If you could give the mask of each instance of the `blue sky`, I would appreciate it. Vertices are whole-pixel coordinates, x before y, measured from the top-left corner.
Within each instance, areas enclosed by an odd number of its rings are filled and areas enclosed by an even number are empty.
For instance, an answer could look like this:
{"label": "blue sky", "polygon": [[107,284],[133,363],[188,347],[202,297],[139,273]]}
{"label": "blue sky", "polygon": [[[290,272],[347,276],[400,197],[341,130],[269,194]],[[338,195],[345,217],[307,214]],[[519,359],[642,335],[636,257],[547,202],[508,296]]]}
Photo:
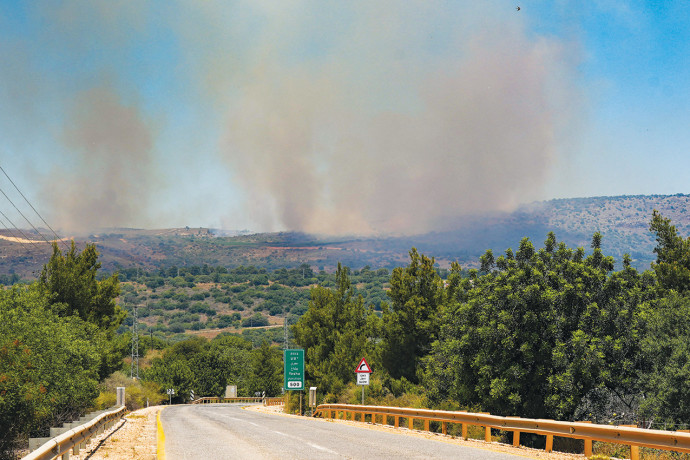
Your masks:
{"label": "blue sky", "polygon": [[[688,193],[690,127],[690,8],[686,2],[560,1],[393,1],[359,2],[290,1],[125,2],[48,1],[0,3],[0,164],[47,219],[66,233],[116,226],[156,228],[188,225],[260,231],[301,230],[327,233],[411,233],[441,228],[467,214],[484,210],[507,210],[534,200],[603,195]],[[13,189],[0,175],[0,187],[12,197]],[[0,208],[11,216],[12,206],[5,202]]]}

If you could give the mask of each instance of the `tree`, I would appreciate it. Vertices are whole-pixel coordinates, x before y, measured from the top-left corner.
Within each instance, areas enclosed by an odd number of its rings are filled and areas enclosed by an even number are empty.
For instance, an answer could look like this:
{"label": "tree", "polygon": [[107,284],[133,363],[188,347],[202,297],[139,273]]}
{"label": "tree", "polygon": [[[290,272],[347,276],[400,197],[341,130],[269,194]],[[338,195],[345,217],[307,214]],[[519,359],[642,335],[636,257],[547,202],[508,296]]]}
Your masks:
{"label": "tree", "polygon": [[272,397],[280,395],[282,384],[282,368],[281,351],[277,347],[271,346],[264,340],[259,348],[252,351],[253,369],[253,375],[250,386],[250,393],[259,392],[265,392],[266,396]]}
{"label": "tree", "polygon": [[197,337],[178,342],[164,352],[162,358],[157,358],[153,360],[151,368],[144,373],[145,378],[156,382],[163,387],[175,389],[178,400],[188,401],[191,391],[200,396],[223,396],[227,384],[235,384],[238,388],[238,395],[249,395],[249,385],[252,378],[252,366],[251,343],[242,338],[230,335],[219,335],[210,342],[202,338]]}
{"label": "tree", "polygon": [[60,317],[51,310],[46,293],[34,284],[28,287],[17,287],[7,290],[0,290],[0,391],[0,458],[12,457],[11,449],[19,435],[44,435],[49,425],[58,425],[79,415],[92,404],[98,393],[99,348],[102,344],[94,325],[86,322],[75,316]]}
{"label": "tree", "polygon": [[433,343],[432,352],[423,362],[426,366],[423,381],[433,401],[449,399],[468,405],[476,405],[495,414],[564,419],[572,418],[584,400],[594,389],[605,389],[625,397],[639,392],[635,378],[639,363],[639,305],[653,296],[653,278],[639,275],[630,267],[612,274],[613,259],[602,254],[600,249],[601,235],[595,234],[592,241],[593,254],[585,258],[583,249],[571,250],[549,233],[543,249],[538,250],[524,237],[516,254],[509,249],[492,264],[490,252],[483,259],[483,275],[471,270],[469,279],[458,279],[457,268],[449,279],[447,305],[443,310],[438,340]]}
{"label": "tree", "polygon": [[120,294],[117,274],[102,280],[97,280],[97,273],[101,266],[98,260],[98,253],[94,244],[87,244],[85,248],[80,254],[77,250],[73,240],[70,249],[64,256],[57,244],[53,242],[53,253],[50,260],[43,268],[39,278],[39,283],[49,294],[50,303],[55,311],[62,316],[67,315],[76,315],[86,321],[93,323],[103,330],[113,333],[122,322],[126,314],[114,301]]}
{"label": "tree", "polygon": [[672,289],[682,293],[690,290],[690,238],[684,239],[678,235],[676,228],[671,223],[670,219],[662,217],[658,211],[654,209],[652,220],[650,224],[650,231],[656,234],[657,245],[654,250],[657,255],[657,261],[651,265],[661,285],[666,289]]}
{"label": "tree", "polygon": [[394,269],[390,280],[391,288],[388,294],[392,301],[391,308],[383,308],[383,327],[382,364],[394,378],[404,377],[414,383],[418,382],[417,370],[421,359],[430,352],[432,342],[437,338],[439,314],[443,303],[443,284],[434,267],[435,260],[420,254],[413,247],[410,253],[410,264],[404,268],[399,267]]}
{"label": "tree", "polygon": [[354,380],[354,369],[361,358],[367,354],[373,352],[373,338],[370,327],[373,311],[365,308],[362,296],[356,297],[350,282],[348,268],[338,264],[336,275],[336,285],[334,289],[319,287],[312,289],[308,310],[293,327],[295,341],[305,349],[305,365],[307,377],[310,381],[318,382],[319,387],[326,393],[337,394],[343,389],[345,384]]}

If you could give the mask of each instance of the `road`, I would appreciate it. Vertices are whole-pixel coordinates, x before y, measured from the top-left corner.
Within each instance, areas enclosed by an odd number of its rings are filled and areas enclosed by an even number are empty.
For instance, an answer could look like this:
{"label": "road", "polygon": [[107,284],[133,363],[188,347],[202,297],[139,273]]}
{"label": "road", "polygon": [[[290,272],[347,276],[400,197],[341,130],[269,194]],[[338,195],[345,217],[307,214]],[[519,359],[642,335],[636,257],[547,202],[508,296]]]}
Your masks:
{"label": "road", "polygon": [[242,409],[240,405],[225,404],[172,406],[161,411],[161,421],[165,437],[165,458],[169,460],[188,459],[325,459],[333,458],[369,459],[422,459],[437,458],[506,460],[524,459],[524,457],[470,447],[383,430],[372,430],[324,420],[304,417],[293,417]]}

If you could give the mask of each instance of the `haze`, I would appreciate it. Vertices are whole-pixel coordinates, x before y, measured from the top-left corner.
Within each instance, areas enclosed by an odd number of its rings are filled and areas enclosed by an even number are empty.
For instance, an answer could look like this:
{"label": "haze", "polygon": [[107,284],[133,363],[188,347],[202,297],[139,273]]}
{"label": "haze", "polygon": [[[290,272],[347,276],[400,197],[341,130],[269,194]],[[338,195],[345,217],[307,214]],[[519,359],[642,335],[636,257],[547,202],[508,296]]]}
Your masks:
{"label": "haze", "polygon": [[514,209],[518,204],[557,197],[688,192],[689,53],[688,8],[685,2],[665,2],[662,8],[643,2],[494,1],[412,2],[235,1],[227,2],[123,2],[81,1],[0,2],[0,163],[53,226],[65,232],[82,232],[104,227],[148,227],[204,226],[259,231],[293,230],[320,233],[407,234],[439,229],[475,212]]}

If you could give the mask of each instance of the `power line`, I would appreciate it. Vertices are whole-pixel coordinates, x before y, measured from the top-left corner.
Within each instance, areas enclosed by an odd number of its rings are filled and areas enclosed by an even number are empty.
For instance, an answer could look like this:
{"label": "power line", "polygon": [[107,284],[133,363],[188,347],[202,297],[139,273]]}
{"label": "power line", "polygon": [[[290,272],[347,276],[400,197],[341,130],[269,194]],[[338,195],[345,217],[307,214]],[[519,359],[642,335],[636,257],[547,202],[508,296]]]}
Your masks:
{"label": "power line", "polygon": [[31,252],[24,242],[21,241],[21,238],[18,238],[12,230],[5,224],[4,220],[0,219],[0,221],[5,229],[9,231],[11,237],[21,244],[21,245],[27,252]]}
{"label": "power line", "polygon": [[12,226],[15,229],[23,236],[25,240],[29,241],[32,245],[37,243],[35,241],[31,239],[19,228],[13,223],[11,219],[5,215],[1,210],[0,213]]}
{"label": "power line", "polygon": [[47,227],[51,230],[56,239],[57,240],[62,242],[66,249],[70,249],[67,245],[57,234],[52,228],[45,220],[24,195],[18,187],[6,172],[0,165],[0,169],[7,178],[12,184],[26,202]]}
{"label": "power line", "polygon": [[49,240],[34,226],[18,208],[1,188],[0,187],[0,191],[15,209],[26,221],[34,230],[36,233],[44,239],[46,243],[51,244]]}

